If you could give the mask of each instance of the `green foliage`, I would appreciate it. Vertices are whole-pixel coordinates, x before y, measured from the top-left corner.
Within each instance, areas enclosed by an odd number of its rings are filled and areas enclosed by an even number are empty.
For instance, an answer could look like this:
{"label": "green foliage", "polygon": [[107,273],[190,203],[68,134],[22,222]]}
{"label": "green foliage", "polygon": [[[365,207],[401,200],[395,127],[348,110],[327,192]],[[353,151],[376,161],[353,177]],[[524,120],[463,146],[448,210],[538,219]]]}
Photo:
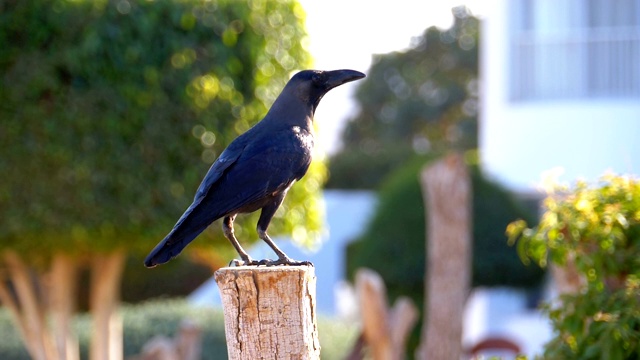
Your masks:
{"label": "green foliage", "polygon": [[529,228],[526,221],[521,220],[511,223],[507,229],[511,243],[517,242],[518,250],[525,262],[532,260],[543,266],[549,261],[561,266],[574,266],[584,281],[579,293],[563,296],[561,305],[548,305],[547,310],[556,333],[556,338],[547,345],[545,354],[557,358],[599,359],[603,358],[620,359],[638,358],[640,353],[640,261],[638,254],[640,247],[640,181],[624,176],[607,175],[594,185],[581,180],[571,189],[566,186],[559,186],[550,192],[544,203],[545,212],[537,226]]}
{"label": "green foliage", "polygon": [[[226,357],[226,342],[224,332],[224,319],[221,311],[207,308],[200,308],[190,307],[186,302],[178,300],[166,300],[145,303],[138,305],[122,307],[124,351],[125,357],[139,353],[146,342],[153,337],[159,335],[174,337],[182,321],[189,320],[201,327],[203,331],[203,359],[218,359]],[[88,346],[91,334],[90,328],[91,322],[89,318],[83,316],[78,319],[77,328],[80,336],[81,348],[81,353],[88,354]],[[86,355],[80,357],[86,358]]]}
{"label": "green foliage", "polygon": [[[155,268],[151,271],[141,265],[145,256],[133,254],[127,257],[122,277],[123,281],[120,286],[120,301],[132,304],[155,298],[170,298],[183,297],[189,295],[205,282],[211,278],[213,272],[211,267],[187,257],[180,257],[160,267]],[[79,267],[78,291],[74,300],[76,304],[76,312],[88,311],[92,289],[91,269],[84,267],[82,262]]]}
{"label": "green foliage", "polygon": [[[356,97],[360,111],[347,125],[342,136],[343,149],[330,160],[331,177],[329,186],[337,188],[374,188],[371,178],[361,176],[349,177],[340,172],[367,174],[401,163],[414,153],[440,152],[451,149],[466,150],[477,147],[477,116],[478,20],[464,7],[454,8],[455,24],[449,29],[442,30],[432,26],[414,40],[412,48],[404,52],[397,52],[376,56],[366,78],[357,88]],[[353,161],[355,154],[362,154],[362,161]],[[362,180],[360,184],[354,184],[356,180]],[[352,163],[353,167],[343,166]],[[374,175],[374,179],[381,179]]]}
{"label": "green foliage", "polygon": [[[431,159],[427,157],[417,157],[387,178],[379,193],[379,201],[376,212],[365,233],[348,248],[348,271],[351,278],[358,267],[369,267],[380,273],[385,281],[392,299],[400,295],[411,295],[421,305],[423,296],[425,261],[425,212],[422,193],[418,179],[419,172]],[[512,286],[529,288],[538,285],[542,277],[542,270],[536,266],[524,266],[519,260],[516,251],[507,245],[507,239],[502,230],[512,220],[523,217],[532,222],[536,217],[497,185],[485,179],[476,167],[471,167],[473,199],[473,249],[472,286]]]}
{"label": "green foliage", "polygon": [[[213,359],[218,360],[227,358],[226,344],[222,311],[208,308],[198,308],[192,307],[182,300],[165,300],[150,302],[133,306],[126,306],[122,308],[124,339],[124,356],[128,357],[140,353],[144,344],[154,336],[161,335],[173,338],[182,321],[189,320],[200,326],[203,331],[203,360]],[[337,359],[344,358],[358,335],[356,326],[328,318],[318,317],[318,328],[322,358]],[[30,359],[9,319],[8,312],[0,308],[0,333],[4,341],[0,341],[0,358],[10,360]],[[91,319],[84,315],[78,317],[75,322],[74,327],[78,335],[81,349],[81,358],[86,359],[88,355],[89,340],[91,336]]]}
{"label": "green foliage", "polygon": [[545,347],[544,357],[551,359],[637,359],[640,354],[640,279],[637,274],[627,278],[623,288],[612,291],[600,291],[592,287],[587,287],[585,291],[577,294],[566,294],[561,297],[562,306],[546,304],[545,310],[551,320],[556,335]]}
{"label": "green foliage", "polygon": [[31,358],[23,344],[22,340],[14,322],[13,322],[10,314],[5,307],[0,307],[0,338],[3,338],[0,342],[0,358],[8,360],[28,360]]}
{"label": "green foliage", "polygon": [[143,256],[129,256],[123,274],[123,281],[121,287],[121,300],[126,303],[134,303],[160,297],[179,297],[186,296],[190,294],[206,281],[210,279],[213,274],[211,267],[205,266],[200,262],[195,262],[191,259],[187,257],[179,257],[164,265],[153,269],[152,271],[140,265],[143,261]]}
{"label": "green foliage", "polygon": [[390,148],[383,152],[374,154],[357,148],[342,152],[331,159],[329,164],[330,172],[326,186],[327,188],[342,189],[377,189],[386,176],[396,170],[404,161],[401,162],[397,159],[406,159],[414,156],[413,150],[410,146],[405,144]]}
{"label": "green foliage", "polygon": [[[548,258],[562,266],[570,258],[581,273],[588,275],[587,279],[593,286],[603,289],[605,281],[608,277],[624,274],[634,274],[640,272],[640,258],[636,255],[640,245],[640,181],[622,176],[606,175],[595,185],[579,180],[573,189],[563,186],[551,190],[544,202],[545,212],[538,226],[528,229],[525,221],[518,221],[511,224],[507,230],[512,243],[518,240],[518,249],[525,261],[531,259],[544,266]],[[566,196],[560,195],[567,192]]]}
{"label": "green foliage", "polygon": [[[208,167],[227,144],[261,118],[295,69],[307,67],[310,57],[302,46],[304,13],[297,2],[221,1],[0,1],[0,133],[0,172],[6,175],[0,183],[0,246],[31,252],[108,250],[122,246],[145,253],[170,230],[189,203]],[[302,226],[309,231],[295,231],[297,241],[311,240],[320,229],[317,191],[325,173],[322,164],[315,164],[302,182],[293,188],[272,226],[273,233],[292,232]],[[241,237],[254,238],[255,218],[237,225]],[[219,231],[207,231],[207,239],[226,244]],[[293,210],[303,216],[285,217],[286,210]],[[199,241],[199,245],[211,246],[211,242]]]}
{"label": "green foliage", "polygon": [[347,271],[349,278],[353,279],[356,270],[360,267],[365,267],[373,269],[381,275],[385,283],[390,298],[394,299],[402,295],[411,296],[418,306],[421,302],[417,300],[422,297],[425,262],[424,258],[425,238],[425,215],[421,191],[418,181],[418,172],[429,159],[422,157],[413,160],[387,178],[378,193],[378,203],[375,213],[364,234],[356,241],[350,244],[347,249]]}

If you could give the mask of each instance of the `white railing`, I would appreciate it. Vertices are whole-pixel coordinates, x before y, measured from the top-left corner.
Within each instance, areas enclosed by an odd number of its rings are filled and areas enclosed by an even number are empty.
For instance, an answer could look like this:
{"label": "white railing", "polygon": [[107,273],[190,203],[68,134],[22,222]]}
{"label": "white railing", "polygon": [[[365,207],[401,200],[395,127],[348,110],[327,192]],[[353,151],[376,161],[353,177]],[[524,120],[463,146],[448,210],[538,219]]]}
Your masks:
{"label": "white railing", "polygon": [[557,33],[523,32],[514,36],[511,49],[510,92],[512,100],[555,99],[609,97],[613,98],[628,97],[640,97],[640,27],[617,27],[615,28],[599,28],[573,29]]}

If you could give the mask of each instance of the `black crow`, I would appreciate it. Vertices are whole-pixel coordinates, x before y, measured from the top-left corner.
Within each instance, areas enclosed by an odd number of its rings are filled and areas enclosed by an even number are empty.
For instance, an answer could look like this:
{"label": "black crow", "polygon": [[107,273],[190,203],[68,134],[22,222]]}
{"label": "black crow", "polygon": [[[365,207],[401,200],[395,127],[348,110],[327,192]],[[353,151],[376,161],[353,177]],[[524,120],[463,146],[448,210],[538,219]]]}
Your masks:
{"label": "black crow", "polygon": [[[214,221],[223,217],[222,225],[225,237],[231,242],[242,259],[236,261],[236,265],[304,265],[310,262],[292,260],[277,247],[267,233],[269,223],[294,182],[302,178],[307,171],[311,161],[314,139],[312,122],[315,111],[322,97],[330,90],[345,83],[366,77],[362,73],[352,70],[319,71],[305,70],[293,75],[264,118],[249,130],[232,141],[213,164],[200,185],[193,201],[171,231],[151,252],[145,260],[145,266],[152,267],[166,262],[178,255],[182,250]],[[269,245],[278,256],[277,260],[254,261],[241,246],[234,234],[233,223],[237,214],[254,212],[262,209],[257,225],[258,236]]]}

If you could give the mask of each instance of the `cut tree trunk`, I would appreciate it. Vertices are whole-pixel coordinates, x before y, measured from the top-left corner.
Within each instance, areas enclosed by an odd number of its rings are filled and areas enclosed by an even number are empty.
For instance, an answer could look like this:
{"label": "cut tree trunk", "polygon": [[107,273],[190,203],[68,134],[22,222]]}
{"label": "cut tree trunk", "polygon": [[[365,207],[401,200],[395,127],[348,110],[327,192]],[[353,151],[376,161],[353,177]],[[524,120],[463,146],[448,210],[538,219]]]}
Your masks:
{"label": "cut tree trunk", "polygon": [[416,355],[418,359],[460,359],[463,353],[461,342],[462,332],[462,317],[464,306],[470,287],[471,244],[471,184],[466,166],[461,155],[451,155],[422,170],[421,181],[427,216],[427,256],[425,284],[425,309],[426,319],[423,326],[421,343]]}
{"label": "cut tree trunk", "polygon": [[220,290],[223,306],[228,354],[229,360],[252,359],[319,359],[320,355],[315,308],[315,275],[313,266],[282,266],[266,267],[244,266],[223,268],[215,272],[215,278]]}

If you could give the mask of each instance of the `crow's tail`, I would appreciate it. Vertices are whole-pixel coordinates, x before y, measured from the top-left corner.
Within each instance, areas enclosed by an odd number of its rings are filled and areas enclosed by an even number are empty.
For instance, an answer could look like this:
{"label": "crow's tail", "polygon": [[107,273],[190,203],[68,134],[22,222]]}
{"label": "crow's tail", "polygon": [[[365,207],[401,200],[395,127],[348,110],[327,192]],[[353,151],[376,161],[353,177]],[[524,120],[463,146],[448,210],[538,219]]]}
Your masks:
{"label": "crow's tail", "polygon": [[177,238],[172,231],[151,251],[144,261],[144,265],[150,268],[167,262],[177,256],[199,233],[195,234],[189,234],[193,236]]}
{"label": "crow's tail", "polygon": [[153,267],[167,262],[175,257],[192,241],[207,228],[207,226],[217,219],[217,217],[211,217],[207,212],[197,208],[199,204],[195,203],[188,208],[176,224],[170,233],[149,253],[144,262],[145,267]]}

